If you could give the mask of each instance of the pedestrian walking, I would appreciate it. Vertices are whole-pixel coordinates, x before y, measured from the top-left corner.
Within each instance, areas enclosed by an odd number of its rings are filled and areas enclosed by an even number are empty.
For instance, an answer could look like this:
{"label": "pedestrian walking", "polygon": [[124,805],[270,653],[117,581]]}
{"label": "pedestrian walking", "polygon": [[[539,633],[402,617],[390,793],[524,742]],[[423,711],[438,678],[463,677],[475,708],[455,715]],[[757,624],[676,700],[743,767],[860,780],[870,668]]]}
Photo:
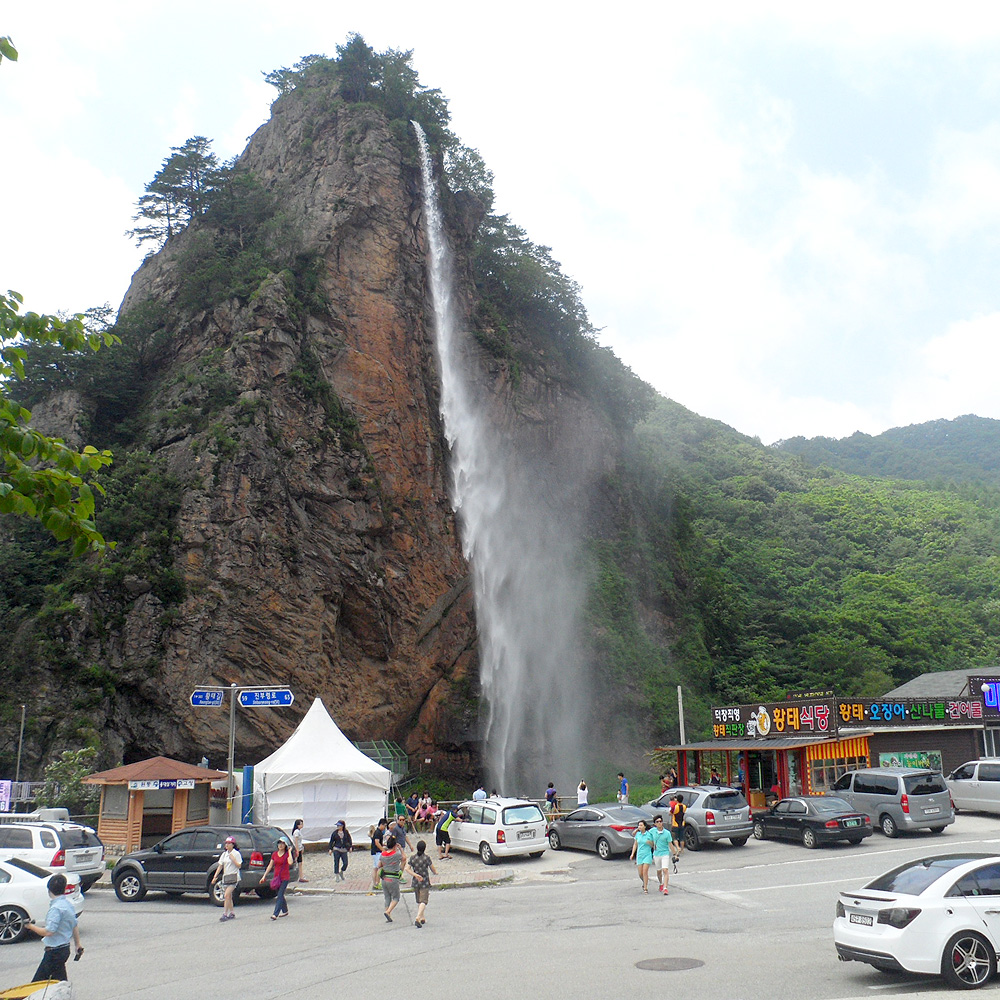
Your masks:
{"label": "pedestrian walking", "polygon": [[224,903],[223,914],[220,918],[220,922],[234,919],[233,894],[238,883],[243,862],[242,856],[236,848],[235,839],[231,836],[226,838],[223,851],[220,857],[211,881],[213,886],[221,876],[224,893]]}
{"label": "pedestrian walking", "polygon": [[305,884],[309,880],[303,877],[304,869],[304,842],[303,819],[297,819],[293,825],[292,834],[292,843],[294,850],[294,859],[298,864],[298,881]]}
{"label": "pedestrian walking", "polygon": [[617,799],[620,804],[628,804],[629,796],[629,785],[623,773],[619,772],[617,776],[619,783],[619,789]]}
{"label": "pedestrian walking", "polygon": [[652,849],[653,861],[659,885],[659,891],[664,894],[668,894],[669,876],[668,866],[672,857],[672,835],[670,831],[665,825],[662,814],[655,814],[654,819],[654,826],[652,832]]}
{"label": "pedestrian walking", "polygon": [[413,888],[417,906],[415,924],[419,929],[427,922],[424,915],[429,898],[429,892],[431,887],[430,874],[438,875],[429,855],[426,854],[426,843],[423,839],[416,844],[416,854],[410,857],[406,866],[413,879]]}
{"label": "pedestrian walking", "polygon": [[650,865],[653,859],[652,850],[652,840],[646,820],[640,819],[638,822],[631,853],[629,859],[635,859],[640,880],[644,892],[648,893],[648,875]]}
{"label": "pedestrian walking", "polygon": [[33,982],[48,980],[67,981],[66,965],[70,952],[71,939],[77,951],[76,958],[81,958],[83,951],[80,940],[77,918],[71,902],[65,895],[68,882],[63,874],[55,874],[48,879],[47,886],[50,901],[44,927],[31,923],[26,924],[26,929],[45,939],[46,943],[41,961],[33,977]]}
{"label": "pedestrian walking", "polygon": [[384,900],[386,905],[384,915],[387,922],[392,923],[391,915],[400,898],[400,883],[406,862],[406,857],[403,851],[397,844],[393,835],[386,835],[384,842],[384,848],[380,855],[380,861],[379,872],[381,879]]}
{"label": "pedestrian walking", "polygon": [[412,850],[412,846],[409,840],[405,825],[405,818],[397,816],[394,823],[390,825],[387,831],[404,850],[408,851]]}
{"label": "pedestrian walking", "polygon": [[670,808],[671,820],[671,832],[673,839],[672,855],[673,859],[673,870],[676,874],[680,857],[685,848],[685,820],[686,808],[679,794],[674,794]]}
{"label": "pedestrian walking", "polygon": [[270,883],[270,888],[277,890],[274,909],[270,919],[273,921],[279,918],[288,916],[288,908],[286,900],[286,891],[290,878],[290,867],[291,857],[287,841],[283,837],[278,840],[272,853],[270,861],[261,878],[261,884],[267,883],[269,873],[274,873]]}
{"label": "pedestrian walking", "polygon": [[329,841],[329,852],[332,856],[334,861],[334,874],[336,880],[344,881],[349,859],[349,853],[353,848],[353,842],[344,820],[338,821]]}
{"label": "pedestrian walking", "polygon": [[577,790],[577,803],[579,807],[588,805],[588,800],[589,792],[585,781],[581,780]]}
{"label": "pedestrian walking", "polygon": [[387,819],[383,817],[376,826],[370,827],[369,834],[371,841],[370,851],[372,858],[372,892],[378,890],[381,884],[379,877],[380,856],[384,846],[383,839],[386,835]]}

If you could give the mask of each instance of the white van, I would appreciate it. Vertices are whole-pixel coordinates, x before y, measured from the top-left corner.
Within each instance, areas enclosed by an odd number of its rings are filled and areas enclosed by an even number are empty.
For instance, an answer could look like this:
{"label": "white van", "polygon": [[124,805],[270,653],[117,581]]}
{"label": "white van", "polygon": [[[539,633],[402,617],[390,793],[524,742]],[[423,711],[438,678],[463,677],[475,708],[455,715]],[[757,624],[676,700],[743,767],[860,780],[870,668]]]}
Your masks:
{"label": "white van", "polygon": [[965,763],[946,778],[956,809],[1000,814],[1000,758],[986,758]]}
{"label": "white van", "polygon": [[452,848],[479,854],[483,862],[488,865],[494,864],[501,857],[520,855],[540,856],[547,846],[546,820],[537,804],[531,801],[509,798],[489,798],[483,801],[465,801],[457,808],[466,819],[452,821],[449,830]]}

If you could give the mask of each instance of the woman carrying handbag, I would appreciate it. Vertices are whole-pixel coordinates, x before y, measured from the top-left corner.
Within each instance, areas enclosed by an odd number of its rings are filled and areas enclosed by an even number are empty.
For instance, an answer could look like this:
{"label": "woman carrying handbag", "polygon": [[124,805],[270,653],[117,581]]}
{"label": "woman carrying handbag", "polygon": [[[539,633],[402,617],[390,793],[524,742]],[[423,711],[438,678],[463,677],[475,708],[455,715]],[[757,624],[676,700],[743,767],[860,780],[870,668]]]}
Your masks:
{"label": "woman carrying handbag", "polygon": [[277,890],[274,909],[270,918],[272,921],[288,915],[288,909],[285,896],[290,877],[290,864],[291,858],[287,844],[284,838],[279,838],[268,865],[260,880],[262,884],[267,883],[268,873],[274,872],[269,884],[270,888]]}

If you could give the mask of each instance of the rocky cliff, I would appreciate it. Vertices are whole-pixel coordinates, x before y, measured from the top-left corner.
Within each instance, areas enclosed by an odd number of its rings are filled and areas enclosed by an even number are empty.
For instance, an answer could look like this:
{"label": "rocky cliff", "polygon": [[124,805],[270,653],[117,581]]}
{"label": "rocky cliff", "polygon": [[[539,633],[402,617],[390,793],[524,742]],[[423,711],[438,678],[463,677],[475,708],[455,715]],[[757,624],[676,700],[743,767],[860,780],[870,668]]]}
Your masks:
{"label": "rocky cliff", "polygon": [[[9,676],[30,680],[28,767],[99,733],[104,765],[160,753],[185,759],[224,760],[229,713],[188,707],[190,691],[205,684],[281,684],[295,690],[293,710],[238,711],[237,761],[254,762],[286,737],[314,697],[321,697],[342,729],[354,739],[395,739],[442,774],[469,773],[479,740],[476,618],[448,488],[448,460],[438,413],[438,382],[428,308],[418,172],[410,149],[377,108],[293,92],[276,101],[271,120],[256,132],[237,166],[277,207],[273,232],[288,242],[290,267],[261,274],[252,288],[197,309],[191,305],[192,261],[203,260],[211,225],[196,221],[141,266],[125,298],[120,316],[134,315],[153,302],[166,321],[142,374],[147,389],[136,406],[134,443],[176,488],[176,499],[156,557],[131,558],[87,576],[68,603],[22,622],[8,650]],[[492,412],[537,460],[587,452],[595,475],[614,437],[603,416],[569,388],[544,353],[517,369],[476,347],[480,391],[492,394]],[[467,252],[483,212],[474,197],[444,193],[465,314],[475,306]],[[75,427],[93,403],[71,397],[49,408],[50,419]],[[296,268],[308,267],[315,279],[306,300]],[[133,555],[155,549],[145,534],[130,547]],[[169,566],[171,586],[162,586],[162,567]]]}

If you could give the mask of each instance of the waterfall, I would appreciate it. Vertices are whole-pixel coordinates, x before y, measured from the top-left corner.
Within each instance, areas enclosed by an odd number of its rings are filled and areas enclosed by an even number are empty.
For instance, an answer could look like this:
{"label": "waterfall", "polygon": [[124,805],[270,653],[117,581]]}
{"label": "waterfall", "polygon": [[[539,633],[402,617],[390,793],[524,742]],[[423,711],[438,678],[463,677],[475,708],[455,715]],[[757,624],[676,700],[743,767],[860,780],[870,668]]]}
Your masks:
{"label": "waterfall", "polygon": [[577,642],[582,598],[574,516],[567,500],[567,478],[540,442],[531,440],[489,392],[468,335],[462,332],[454,292],[451,259],[424,132],[413,122],[420,149],[429,276],[436,348],[441,377],[441,412],[451,459],[451,500],[457,514],[463,552],[470,565],[479,635],[480,673],[485,706],[484,761],[490,780],[502,793],[540,796],[550,779],[562,794],[569,794],[583,776],[592,735],[587,729],[589,688],[584,658]]}

